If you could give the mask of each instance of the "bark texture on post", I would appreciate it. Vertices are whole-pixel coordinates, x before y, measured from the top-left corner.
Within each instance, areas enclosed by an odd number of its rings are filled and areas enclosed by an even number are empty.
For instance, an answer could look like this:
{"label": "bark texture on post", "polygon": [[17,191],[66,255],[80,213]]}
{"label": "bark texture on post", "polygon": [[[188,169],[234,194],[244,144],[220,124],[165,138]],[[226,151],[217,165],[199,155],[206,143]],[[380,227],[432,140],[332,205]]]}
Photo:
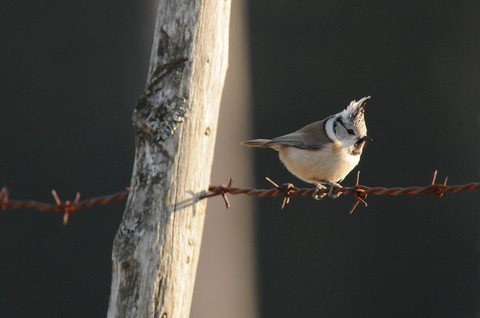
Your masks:
{"label": "bark texture on post", "polygon": [[230,0],[160,0],[157,17],[150,65],[145,94],[138,100],[133,117],[136,134],[136,153],[130,193],[121,224],[114,240],[113,253],[113,272],[108,317],[188,317],[190,308],[200,247],[206,202],[197,199],[208,188],[210,177],[220,101],[227,65]]}

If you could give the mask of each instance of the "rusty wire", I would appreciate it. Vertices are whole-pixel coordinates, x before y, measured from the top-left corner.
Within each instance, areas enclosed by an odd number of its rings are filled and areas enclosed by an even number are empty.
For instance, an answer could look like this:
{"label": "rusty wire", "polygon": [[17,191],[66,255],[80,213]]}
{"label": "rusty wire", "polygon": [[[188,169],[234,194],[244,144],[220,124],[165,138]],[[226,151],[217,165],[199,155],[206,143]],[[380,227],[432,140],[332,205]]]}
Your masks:
{"label": "rusty wire", "polygon": [[0,192],[0,210],[4,210],[7,208],[13,209],[24,208],[33,208],[42,211],[50,211],[64,213],[63,223],[66,225],[70,214],[74,213],[83,208],[89,207],[96,205],[106,204],[116,200],[122,200],[128,195],[129,189],[111,194],[80,201],[80,193],[77,192],[75,200],[72,202],[68,200],[64,202],[61,201],[55,190],[52,190],[52,194],[55,200],[55,204],[40,202],[32,200],[10,200],[8,196],[8,191],[6,187],[3,187]]}
{"label": "rusty wire", "polygon": [[[459,185],[447,186],[447,178],[440,184],[436,183],[437,171],[435,171],[431,183],[425,186],[395,187],[391,188],[379,187],[370,187],[359,184],[359,180],[360,172],[357,173],[357,178],[353,187],[337,187],[333,190],[333,194],[352,194],[355,198],[355,202],[349,212],[352,213],[360,202],[367,207],[366,199],[368,194],[381,195],[400,195],[404,194],[411,195],[423,194],[435,197],[441,197],[446,193],[455,193],[463,191],[480,189],[480,183],[470,183],[463,185]],[[3,187],[0,192],[0,210],[24,208],[32,208],[41,211],[50,211],[62,213],[64,214],[63,224],[67,224],[69,215],[78,211],[78,210],[96,205],[106,204],[116,200],[122,200],[126,198],[130,190],[128,187],[124,190],[108,195],[87,199],[80,201],[80,194],[77,193],[75,200],[62,202],[54,189],[52,193],[55,200],[56,204],[45,203],[32,200],[10,200],[7,188]],[[311,195],[315,192],[315,188],[298,188],[290,183],[284,183],[281,187],[268,178],[266,179],[275,187],[271,189],[238,188],[232,186],[234,180],[230,179],[228,185],[211,185],[207,194],[200,196],[200,199],[222,195],[227,209],[231,206],[226,194],[243,194],[251,196],[254,195],[259,197],[276,196],[283,196],[281,210],[288,204],[291,198],[297,196],[304,196]],[[330,189],[322,189],[317,191],[318,194],[327,194]]]}
{"label": "rusty wire", "polygon": [[[441,198],[446,192],[455,193],[467,190],[473,190],[480,189],[480,183],[470,183],[463,185],[459,185],[447,186],[448,177],[440,184],[436,184],[437,171],[435,171],[431,182],[427,186],[395,187],[391,188],[379,187],[370,187],[359,184],[359,180],[360,172],[357,173],[357,178],[354,186],[350,187],[337,187],[333,190],[333,194],[352,194],[355,198],[355,202],[349,212],[351,215],[360,202],[366,207],[367,206],[366,199],[368,194],[381,195],[400,195],[404,194],[411,195],[423,194]],[[230,205],[226,194],[245,194],[250,196],[255,195],[260,197],[273,196],[283,196],[281,210],[289,203],[290,198],[300,195],[302,196],[313,195],[315,188],[298,188],[290,183],[285,183],[281,186],[279,186],[269,178],[265,178],[275,187],[271,189],[262,189],[240,188],[232,187],[232,178],[228,185],[212,186],[209,187],[209,193],[203,197],[209,197],[221,195],[224,199],[227,209]],[[322,189],[317,191],[318,194],[327,194],[330,189]]]}

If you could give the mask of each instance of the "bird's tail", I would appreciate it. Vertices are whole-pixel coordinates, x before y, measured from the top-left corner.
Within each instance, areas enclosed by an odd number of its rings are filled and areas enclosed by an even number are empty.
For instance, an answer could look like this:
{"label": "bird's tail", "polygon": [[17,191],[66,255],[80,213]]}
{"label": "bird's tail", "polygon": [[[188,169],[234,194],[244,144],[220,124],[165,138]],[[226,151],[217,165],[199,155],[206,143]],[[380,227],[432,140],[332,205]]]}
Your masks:
{"label": "bird's tail", "polygon": [[272,146],[267,144],[272,140],[268,139],[253,139],[255,140],[250,140],[242,142],[241,145],[247,146],[250,147],[270,147]]}

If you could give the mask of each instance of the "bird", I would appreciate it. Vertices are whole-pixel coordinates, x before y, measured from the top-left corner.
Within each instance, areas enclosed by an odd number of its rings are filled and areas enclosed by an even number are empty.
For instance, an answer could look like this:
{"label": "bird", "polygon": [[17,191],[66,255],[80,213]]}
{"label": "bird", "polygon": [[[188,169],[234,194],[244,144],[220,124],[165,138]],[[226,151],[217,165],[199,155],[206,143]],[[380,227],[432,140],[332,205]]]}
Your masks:
{"label": "bird", "polygon": [[343,110],[322,120],[314,122],[292,133],[271,139],[255,139],[241,142],[241,145],[250,147],[271,148],[279,152],[279,158],[286,168],[294,175],[305,182],[314,184],[316,186],[313,196],[316,200],[324,197],[326,193],[319,194],[319,190],[326,189],[325,183],[330,188],[328,194],[332,198],[337,198],[341,192],[334,193],[335,187],[341,187],[340,183],[359,162],[366,141],[374,141],[368,135],[364,115],[366,102],[370,96],[359,99],[358,101],[354,100]]}

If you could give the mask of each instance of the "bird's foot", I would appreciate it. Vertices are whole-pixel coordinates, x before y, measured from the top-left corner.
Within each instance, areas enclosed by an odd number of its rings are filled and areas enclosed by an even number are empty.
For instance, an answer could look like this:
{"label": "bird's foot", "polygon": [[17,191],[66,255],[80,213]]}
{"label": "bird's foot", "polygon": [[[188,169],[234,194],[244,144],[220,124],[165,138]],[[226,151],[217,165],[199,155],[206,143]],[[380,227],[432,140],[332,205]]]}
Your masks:
{"label": "bird's foot", "polygon": [[342,186],[338,183],[329,181],[327,183],[330,188],[329,189],[328,195],[331,199],[335,199],[339,197],[342,193],[343,192],[337,191],[335,194],[335,188],[342,188]]}
{"label": "bird's foot", "polygon": [[317,200],[319,200],[323,199],[326,195],[326,193],[319,193],[320,190],[323,190],[327,188],[321,184],[316,184],[316,186],[315,190],[312,195],[313,198]]}

